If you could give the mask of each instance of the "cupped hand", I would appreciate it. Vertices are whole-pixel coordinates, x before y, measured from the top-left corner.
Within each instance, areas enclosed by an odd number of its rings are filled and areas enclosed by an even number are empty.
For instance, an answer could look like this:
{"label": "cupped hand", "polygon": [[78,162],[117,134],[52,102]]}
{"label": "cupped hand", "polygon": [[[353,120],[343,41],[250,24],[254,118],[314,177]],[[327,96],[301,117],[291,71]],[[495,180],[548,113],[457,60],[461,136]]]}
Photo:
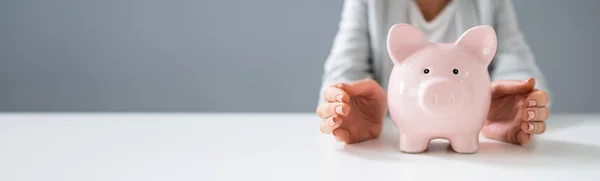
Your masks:
{"label": "cupped hand", "polygon": [[490,109],[487,120],[482,130],[482,134],[487,138],[516,144],[529,144],[532,139],[532,135],[537,134],[542,134],[546,129],[545,121],[549,116],[550,112],[547,106],[549,99],[548,93],[542,90],[535,89],[535,79],[531,79],[524,81],[501,80],[492,82],[492,97]]}
{"label": "cupped hand", "polygon": [[364,79],[348,84],[341,83],[333,85],[327,88],[323,92],[325,103],[319,105],[316,111],[318,116],[324,119],[321,123],[320,127],[320,131],[325,134],[333,134],[338,141],[350,144],[376,138],[381,134],[383,120],[387,110],[387,102],[385,92],[376,81],[369,79]]}

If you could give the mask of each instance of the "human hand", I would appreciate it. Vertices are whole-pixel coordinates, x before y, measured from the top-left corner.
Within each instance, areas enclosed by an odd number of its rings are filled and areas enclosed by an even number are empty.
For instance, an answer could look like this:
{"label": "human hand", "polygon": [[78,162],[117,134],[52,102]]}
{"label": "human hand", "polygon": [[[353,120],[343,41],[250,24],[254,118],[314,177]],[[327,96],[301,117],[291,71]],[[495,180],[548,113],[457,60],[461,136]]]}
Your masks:
{"label": "human hand", "polygon": [[549,103],[549,95],[545,91],[534,88],[536,80],[532,78],[526,81],[506,80],[492,81],[492,98],[488,118],[482,130],[482,134],[486,137],[492,139],[517,144],[527,144],[531,142],[532,138],[532,134],[542,134],[546,128],[545,121],[549,116],[550,112],[546,105]]}
{"label": "human hand", "polygon": [[383,120],[387,110],[387,101],[385,92],[376,81],[369,79],[365,79],[349,84],[336,84],[324,90],[323,94],[326,102],[318,106],[316,111],[318,116],[324,119],[321,123],[320,127],[320,131],[325,134],[333,134],[338,141],[350,144],[376,138],[381,134]]}

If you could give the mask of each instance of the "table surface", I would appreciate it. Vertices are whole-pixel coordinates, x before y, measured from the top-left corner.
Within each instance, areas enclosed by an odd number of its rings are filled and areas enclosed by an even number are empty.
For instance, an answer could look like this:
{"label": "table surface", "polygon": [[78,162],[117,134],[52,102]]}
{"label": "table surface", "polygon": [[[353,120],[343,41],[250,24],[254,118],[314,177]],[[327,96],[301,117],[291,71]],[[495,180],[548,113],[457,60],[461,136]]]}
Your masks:
{"label": "table surface", "polygon": [[101,180],[105,181],[212,180],[363,180],[427,180],[431,179],[470,180],[598,180],[600,176],[600,115],[587,114],[575,115],[552,115],[548,122],[548,132],[534,138],[534,143],[526,146],[520,146],[488,140],[482,137],[479,152],[475,154],[458,154],[449,149],[447,140],[434,140],[430,145],[430,149],[422,154],[404,154],[397,149],[397,132],[390,120],[386,120],[383,133],[379,139],[347,145],[335,141],[331,135],[324,135],[319,132],[318,125],[320,121],[314,114],[261,114],[257,113],[171,114],[132,113],[126,114],[0,114],[0,181],[84,181]]}

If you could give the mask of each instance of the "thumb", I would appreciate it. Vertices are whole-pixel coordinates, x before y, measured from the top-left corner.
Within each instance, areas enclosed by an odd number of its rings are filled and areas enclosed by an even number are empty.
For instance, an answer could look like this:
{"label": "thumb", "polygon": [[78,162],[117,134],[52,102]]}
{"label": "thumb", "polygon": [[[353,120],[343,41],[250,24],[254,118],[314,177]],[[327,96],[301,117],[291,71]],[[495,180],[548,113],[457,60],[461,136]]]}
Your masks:
{"label": "thumb", "polygon": [[534,78],[530,78],[524,81],[512,80],[500,80],[492,82],[491,87],[492,97],[499,97],[507,95],[516,94],[526,93],[531,91],[534,89],[535,85],[535,80]]}
{"label": "thumb", "polygon": [[379,97],[385,94],[383,90],[377,82],[371,79],[361,79],[363,80],[356,81],[352,83],[347,85],[344,89],[347,93],[354,96],[354,95],[359,96],[371,97],[376,98],[374,97]]}

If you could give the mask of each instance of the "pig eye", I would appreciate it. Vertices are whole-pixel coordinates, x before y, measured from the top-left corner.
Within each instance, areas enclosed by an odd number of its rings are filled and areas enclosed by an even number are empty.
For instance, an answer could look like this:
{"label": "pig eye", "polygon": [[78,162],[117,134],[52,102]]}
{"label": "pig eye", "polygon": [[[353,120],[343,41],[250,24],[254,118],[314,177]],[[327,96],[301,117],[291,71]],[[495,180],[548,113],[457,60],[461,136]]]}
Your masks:
{"label": "pig eye", "polygon": [[456,76],[459,72],[458,69],[453,69],[453,72]]}
{"label": "pig eye", "polygon": [[427,74],[431,71],[428,69],[424,69],[424,73]]}

